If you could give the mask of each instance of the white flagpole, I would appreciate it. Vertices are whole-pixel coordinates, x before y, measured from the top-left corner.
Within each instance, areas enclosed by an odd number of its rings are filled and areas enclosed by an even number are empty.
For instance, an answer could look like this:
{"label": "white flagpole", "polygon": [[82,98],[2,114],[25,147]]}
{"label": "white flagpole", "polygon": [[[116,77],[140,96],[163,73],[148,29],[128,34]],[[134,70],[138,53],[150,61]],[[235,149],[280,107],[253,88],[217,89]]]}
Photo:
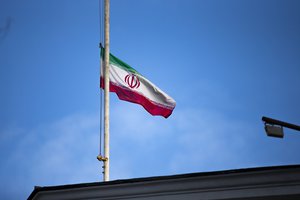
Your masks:
{"label": "white flagpole", "polygon": [[109,60],[110,48],[109,44],[110,38],[109,34],[110,20],[109,14],[110,8],[110,2],[109,0],[105,0],[105,14],[104,18],[105,28],[104,27],[105,33],[105,46],[104,62],[105,66],[104,71],[104,159],[104,167],[103,165],[104,171],[104,175],[103,180],[105,181],[109,181],[109,129],[109,73]]}

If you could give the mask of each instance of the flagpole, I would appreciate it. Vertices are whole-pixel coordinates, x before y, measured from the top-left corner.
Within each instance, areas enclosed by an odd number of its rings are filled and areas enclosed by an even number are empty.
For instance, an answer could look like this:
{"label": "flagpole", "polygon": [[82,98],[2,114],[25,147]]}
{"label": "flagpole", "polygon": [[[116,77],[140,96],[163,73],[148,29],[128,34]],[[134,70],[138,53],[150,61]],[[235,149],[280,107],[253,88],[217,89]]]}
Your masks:
{"label": "flagpole", "polygon": [[109,42],[110,38],[109,34],[110,20],[109,14],[110,8],[110,2],[109,0],[105,0],[105,11],[104,18],[105,28],[104,26],[105,34],[105,44],[104,62],[105,66],[104,71],[104,162],[103,160],[104,164],[103,168],[104,168],[103,174],[104,172],[103,180],[105,181],[109,181],[109,162],[110,164],[109,155],[109,57],[110,49]]}

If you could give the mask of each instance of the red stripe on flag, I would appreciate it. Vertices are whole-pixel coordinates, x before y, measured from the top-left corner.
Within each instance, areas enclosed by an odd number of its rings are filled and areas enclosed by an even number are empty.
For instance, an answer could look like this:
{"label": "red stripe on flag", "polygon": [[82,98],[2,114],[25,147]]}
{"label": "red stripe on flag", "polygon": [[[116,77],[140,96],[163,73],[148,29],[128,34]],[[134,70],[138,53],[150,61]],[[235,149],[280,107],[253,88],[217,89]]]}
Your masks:
{"label": "red stripe on flag", "polygon": [[[151,115],[158,115],[167,118],[171,115],[174,108],[169,108],[162,105],[156,103],[150,100],[144,96],[134,91],[127,88],[116,85],[111,82],[110,83],[110,92],[115,92],[119,98],[119,99],[123,100],[142,105]],[[100,86],[103,90],[104,86],[104,79],[101,77],[100,84]]]}

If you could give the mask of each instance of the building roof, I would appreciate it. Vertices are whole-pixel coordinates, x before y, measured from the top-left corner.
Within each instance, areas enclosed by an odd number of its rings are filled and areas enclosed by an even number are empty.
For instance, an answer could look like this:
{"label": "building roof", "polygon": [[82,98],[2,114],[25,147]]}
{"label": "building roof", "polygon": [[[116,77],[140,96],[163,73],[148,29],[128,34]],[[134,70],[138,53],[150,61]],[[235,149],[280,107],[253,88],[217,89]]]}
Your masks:
{"label": "building roof", "polygon": [[[180,180],[197,179],[197,180],[205,178],[212,179],[216,177],[232,177],[236,175],[249,175],[254,174],[252,175],[263,174],[273,172],[280,173],[281,171],[287,173],[290,171],[294,171],[298,174],[300,171],[300,165],[287,165],[283,166],[273,166],[265,167],[249,168],[228,170],[208,172],[204,172],[183,174],[166,176],[161,176],[140,178],[126,179],[109,181],[105,182],[95,182],[87,183],[73,184],[53,186],[35,186],[34,189],[28,198],[28,200],[33,200],[39,193],[55,191],[57,192],[62,191],[93,188],[98,187],[96,188],[102,187],[106,188],[115,186],[130,185],[134,185],[142,183],[150,183],[170,181],[170,182]],[[297,181],[300,185],[300,181],[299,177],[296,177],[297,180],[290,180],[293,181]]]}

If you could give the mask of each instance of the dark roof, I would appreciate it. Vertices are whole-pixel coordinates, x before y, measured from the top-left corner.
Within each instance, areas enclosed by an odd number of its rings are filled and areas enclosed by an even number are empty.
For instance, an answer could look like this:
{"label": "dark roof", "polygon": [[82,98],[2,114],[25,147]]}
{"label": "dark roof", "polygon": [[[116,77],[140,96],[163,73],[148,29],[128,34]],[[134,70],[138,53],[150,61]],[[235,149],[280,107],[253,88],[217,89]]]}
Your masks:
{"label": "dark roof", "polygon": [[35,186],[34,189],[28,198],[28,200],[32,200],[34,197],[38,192],[47,191],[54,191],[68,189],[73,189],[90,187],[95,186],[106,186],[111,185],[126,184],[131,183],[148,182],[155,181],[168,180],[185,178],[196,177],[201,177],[210,176],[221,175],[232,174],[245,173],[254,172],[265,171],[280,170],[287,169],[300,168],[300,165],[284,165],[282,166],[269,166],[265,167],[247,168],[240,169],[226,170],[221,171],[205,172],[183,174],[164,176],[147,177],[141,178],[125,179],[103,182],[82,183],[78,184],[72,184],[53,186]]}

